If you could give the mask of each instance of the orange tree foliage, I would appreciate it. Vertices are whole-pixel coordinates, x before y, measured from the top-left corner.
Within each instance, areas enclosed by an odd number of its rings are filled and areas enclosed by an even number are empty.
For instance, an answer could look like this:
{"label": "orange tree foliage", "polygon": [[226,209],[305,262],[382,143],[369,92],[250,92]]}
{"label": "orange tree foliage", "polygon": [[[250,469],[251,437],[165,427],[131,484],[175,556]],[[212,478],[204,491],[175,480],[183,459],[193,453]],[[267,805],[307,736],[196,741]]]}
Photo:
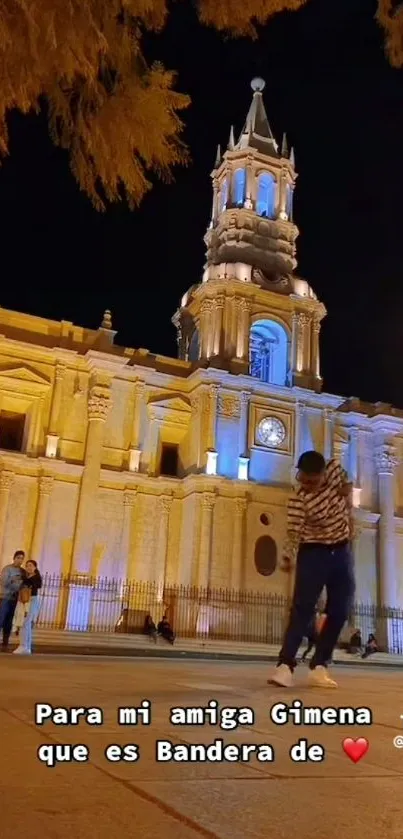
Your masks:
{"label": "orange tree foliage", "polygon": [[[117,201],[124,193],[131,207],[137,205],[150,187],[149,175],[153,172],[166,179],[171,177],[172,165],[187,163],[187,151],[181,139],[182,122],[179,113],[189,105],[189,98],[174,90],[175,74],[159,65],[147,66],[141,47],[142,34],[147,30],[157,32],[163,27],[168,13],[167,0],[0,0],[0,157],[8,154],[7,112],[14,108],[26,113],[32,109],[39,110],[42,96],[48,103],[50,133],[55,143],[69,150],[72,170],[82,190],[86,192],[97,209],[105,209],[105,201]],[[256,27],[265,23],[277,12],[297,10],[310,0],[198,0],[197,7],[202,23],[239,35],[257,36]],[[403,65],[403,7],[394,0],[378,0],[378,21],[386,30],[389,55],[394,66]]]}

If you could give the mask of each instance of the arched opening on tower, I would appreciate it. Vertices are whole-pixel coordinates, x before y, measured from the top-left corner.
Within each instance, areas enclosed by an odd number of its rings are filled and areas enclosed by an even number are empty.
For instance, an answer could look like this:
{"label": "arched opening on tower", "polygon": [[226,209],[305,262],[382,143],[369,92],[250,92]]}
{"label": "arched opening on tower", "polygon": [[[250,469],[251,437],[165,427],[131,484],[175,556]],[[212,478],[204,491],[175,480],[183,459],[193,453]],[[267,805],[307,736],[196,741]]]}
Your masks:
{"label": "arched opening on tower", "polygon": [[228,181],[226,178],[222,184],[222,186],[219,195],[219,212],[225,211],[228,200]]}
{"label": "arched opening on tower", "polygon": [[275,218],[276,200],[276,182],[273,174],[267,172],[260,175],[258,182],[256,209],[257,214],[263,217],[271,218]]}
{"label": "arched opening on tower", "polygon": [[193,362],[198,361],[200,356],[200,352],[199,333],[196,327],[193,332],[189,343],[188,354],[188,361]]}
{"label": "arched opening on tower", "polygon": [[286,330],[277,322],[265,319],[257,321],[251,326],[249,342],[249,353],[250,375],[270,384],[286,386],[288,377],[288,351],[289,343]]}
{"label": "arched opening on tower", "polygon": [[234,176],[234,202],[236,206],[243,206],[245,199],[245,185],[246,183],[245,170],[240,168],[235,171]]}

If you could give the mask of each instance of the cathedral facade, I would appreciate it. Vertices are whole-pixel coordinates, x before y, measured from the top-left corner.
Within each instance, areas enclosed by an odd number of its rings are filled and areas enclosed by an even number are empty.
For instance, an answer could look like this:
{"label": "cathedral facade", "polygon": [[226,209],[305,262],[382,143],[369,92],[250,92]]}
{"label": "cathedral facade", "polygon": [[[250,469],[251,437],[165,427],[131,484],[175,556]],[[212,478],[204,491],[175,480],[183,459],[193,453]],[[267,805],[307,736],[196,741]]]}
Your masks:
{"label": "cathedral facade", "polygon": [[[402,466],[403,412],[384,404],[369,404],[322,392],[318,338],[326,310],[306,281],[297,275],[296,250],[297,228],[293,220],[293,196],[296,179],[294,156],[284,140],[280,149],[271,132],[263,101],[263,81],[255,78],[251,105],[240,137],[231,130],[228,148],[222,156],[219,149],[212,177],[213,197],[211,221],[206,234],[206,262],[201,281],[185,293],[172,319],[178,334],[178,358],[168,358],[145,350],[119,347],[108,311],[98,331],[0,309],[0,564],[8,563],[15,550],[24,549],[45,574],[76,575],[70,598],[93,576],[154,582],[162,592],[168,583],[289,594],[292,582],[279,568],[286,523],[286,505],[300,452],[314,448],[341,461],[353,482],[357,536],[354,544],[358,602],[403,607],[403,471]],[[89,602],[82,629],[90,618]]]}

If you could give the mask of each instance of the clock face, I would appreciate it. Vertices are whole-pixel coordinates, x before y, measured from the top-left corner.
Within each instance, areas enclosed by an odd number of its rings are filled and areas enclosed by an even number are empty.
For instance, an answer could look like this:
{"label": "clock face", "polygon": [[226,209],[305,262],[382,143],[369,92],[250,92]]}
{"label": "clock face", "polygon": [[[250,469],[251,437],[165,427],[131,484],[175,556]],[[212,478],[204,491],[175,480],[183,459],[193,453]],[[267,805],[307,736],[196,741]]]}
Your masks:
{"label": "clock face", "polygon": [[278,447],[283,443],[286,437],[286,429],[283,423],[278,419],[274,417],[266,417],[260,421],[257,430],[257,437],[259,442],[264,445],[270,447]]}

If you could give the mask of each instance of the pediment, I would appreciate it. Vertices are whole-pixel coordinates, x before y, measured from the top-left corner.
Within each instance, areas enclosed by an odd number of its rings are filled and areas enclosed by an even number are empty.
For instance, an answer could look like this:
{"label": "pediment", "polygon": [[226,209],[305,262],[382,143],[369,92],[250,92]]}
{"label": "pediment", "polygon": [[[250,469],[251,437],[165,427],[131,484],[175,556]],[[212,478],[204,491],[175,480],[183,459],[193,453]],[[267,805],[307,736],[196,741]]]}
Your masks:
{"label": "pediment", "polygon": [[30,383],[44,385],[50,385],[49,379],[31,368],[27,365],[8,365],[6,366],[0,366],[0,380],[3,378],[13,379]]}
{"label": "pediment", "polygon": [[179,395],[159,397],[150,400],[148,404],[153,409],[157,408],[160,409],[170,411],[190,413],[191,409],[189,402],[186,399]]}

